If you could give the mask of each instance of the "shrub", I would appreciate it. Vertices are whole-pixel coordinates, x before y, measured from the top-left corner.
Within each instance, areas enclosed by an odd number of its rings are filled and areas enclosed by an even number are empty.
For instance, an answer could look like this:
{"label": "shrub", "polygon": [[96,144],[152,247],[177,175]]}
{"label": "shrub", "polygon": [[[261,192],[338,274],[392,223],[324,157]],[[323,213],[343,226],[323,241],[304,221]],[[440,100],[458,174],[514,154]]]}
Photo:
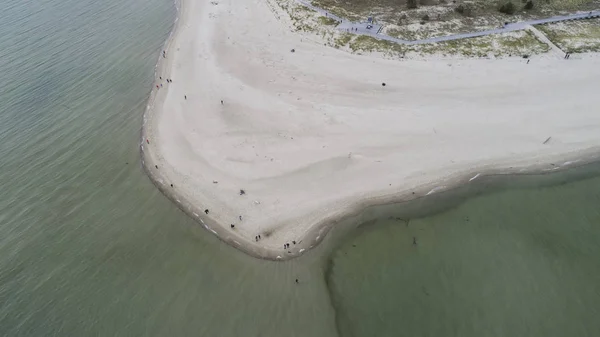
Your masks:
{"label": "shrub", "polygon": [[534,4],[532,0],[530,0],[525,4],[524,9],[529,10],[533,8],[534,6]]}
{"label": "shrub", "polygon": [[420,19],[423,21],[429,21],[430,19],[430,18],[428,14],[426,14]]}
{"label": "shrub", "polygon": [[407,8],[412,9],[414,9],[418,7],[417,0],[407,0]]}
{"label": "shrub", "polygon": [[514,14],[516,10],[515,5],[511,2],[509,2],[504,4],[499,8],[499,12],[510,15]]}
{"label": "shrub", "polygon": [[459,6],[455,8],[455,11],[463,15],[464,16],[471,16],[472,14],[472,8],[469,6],[465,6],[464,4],[460,4]]}

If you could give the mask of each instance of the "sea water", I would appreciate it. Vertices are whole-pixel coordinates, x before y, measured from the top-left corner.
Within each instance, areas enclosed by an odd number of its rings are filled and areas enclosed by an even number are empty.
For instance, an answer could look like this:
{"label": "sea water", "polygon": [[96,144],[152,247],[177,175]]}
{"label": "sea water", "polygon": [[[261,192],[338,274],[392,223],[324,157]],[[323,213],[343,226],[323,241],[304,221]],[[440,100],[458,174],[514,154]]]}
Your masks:
{"label": "sea water", "polygon": [[251,258],[222,243],[178,210],[152,185],[140,166],[139,146],[142,117],[154,78],[154,68],[175,19],[175,4],[169,0],[43,0],[37,1],[8,0],[0,2],[0,70],[2,85],[0,92],[0,277],[0,336],[191,336],[256,336],[295,335],[326,336],[335,334],[333,314],[320,272],[310,272],[311,263],[274,263]]}
{"label": "sea water", "polygon": [[[459,216],[455,210],[420,219],[412,219],[407,228],[385,220],[370,231],[359,230],[335,250],[320,247],[300,258],[283,263],[253,259],[224,244],[187,217],[158,192],[140,168],[139,148],[141,120],[153,82],[154,67],[175,19],[175,7],[171,0],[7,0],[0,2],[0,72],[2,79],[0,102],[0,336],[376,336],[410,334],[456,335],[460,332],[480,332],[485,323],[496,331],[519,332],[525,327],[546,333],[562,322],[570,323],[563,330],[580,336],[598,327],[587,319],[597,314],[597,271],[594,266],[594,226],[598,220],[592,211],[598,204],[591,193],[598,188],[598,182],[576,183],[548,189],[531,188],[528,193],[556,195],[554,204],[539,202],[542,198],[524,198],[517,204],[510,204],[502,193],[473,199]],[[563,219],[579,219],[577,224],[548,225],[542,219],[554,220],[559,205]],[[489,214],[502,214],[512,227],[503,227]],[[568,194],[562,189],[589,191]],[[416,236],[419,244],[412,246],[412,236]],[[557,318],[560,309],[565,311],[564,318]],[[487,293],[482,284],[491,284]]]}
{"label": "sea water", "polygon": [[[573,181],[559,179],[566,173],[555,175],[552,186],[500,189],[492,193],[467,200],[443,212],[422,218],[386,219],[357,231],[336,250],[330,260],[327,278],[337,315],[337,322],[342,336],[406,336],[600,336],[600,248],[600,177],[589,177],[599,166],[594,164],[593,170]],[[536,177],[519,177],[520,181]],[[518,179],[505,177],[504,181]]]}

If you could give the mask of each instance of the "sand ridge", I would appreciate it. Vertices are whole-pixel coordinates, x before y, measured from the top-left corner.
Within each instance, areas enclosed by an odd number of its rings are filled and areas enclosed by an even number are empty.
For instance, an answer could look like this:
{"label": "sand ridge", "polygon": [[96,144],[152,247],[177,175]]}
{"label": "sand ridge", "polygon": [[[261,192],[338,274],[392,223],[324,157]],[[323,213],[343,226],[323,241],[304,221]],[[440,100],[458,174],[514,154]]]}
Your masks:
{"label": "sand ridge", "polygon": [[595,153],[600,143],[600,97],[595,94],[599,88],[600,58],[593,54],[573,57],[568,61],[550,54],[535,58],[529,64],[518,58],[503,59],[395,61],[351,54],[325,46],[316,39],[291,32],[281,11],[277,20],[266,1],[183,1],[175,31],[157,70],[157,87],[153,90],[144,119],[142,151],[144,164],[155,184],[189,214],[222,239],[253,255],[275,259],[294,257],[317,243],[336,220],[355,213],[368,205],[422,196],[449,188],[452,182],[468,181],[474,174],[488,172],[518,172],[524,169],[555,169],[546,165],[561,158],[568,162]]}

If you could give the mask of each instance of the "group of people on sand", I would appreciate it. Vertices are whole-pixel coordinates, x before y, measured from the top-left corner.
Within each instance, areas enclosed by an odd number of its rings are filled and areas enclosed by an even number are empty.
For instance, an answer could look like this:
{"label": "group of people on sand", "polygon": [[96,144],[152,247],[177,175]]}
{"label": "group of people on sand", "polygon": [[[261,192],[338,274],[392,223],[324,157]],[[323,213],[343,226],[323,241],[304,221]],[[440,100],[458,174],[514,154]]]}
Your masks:
{"label": "group of people on sand", "polygon": [[[290,248],[290,244],[289,243],[285,243],[284,245],[284,249],[288,249]],[[292,242],[295,246],[296,242],[295,240],[294,240]]]}
{"label": "group of people on sand", "polygon": [[[255,236],[255,241],[257,242],[262,239],[261,235],[259,234]],[[285,243],[284,245],[284,249],[289,249],[290,247],[290,243]],[[160,89],[163,85],[164,84],[160,83],[156,85],[157,89]],[[172,79],[166,78],[168,79],[165,79],[167,83],[172,83]],[[163,58],[166,58],[166,50],[165,52],[164,49],[162,54]],[[240,190],[240,195],[244,195],[245,194],[245,190]],[[209,210],[205,208],[204,212],[205,214],[209,214]],[[230,228],[233,229],[235,228],[235,224],[230,224]],[[223,105],[225,101],[221,100],[220,101],[221,105]],[[239,215],[239,220],[242,221],[242,217],[243,216]],[[292,242],[295,246],[296,242],[297,241],[293,240]],[[187,95],[184,95],[184,99],[188,100],[187,99]],[[162,82],[162,77],[158,77]],[[298,279],[295,279],[296,283],[298,283]],[[174,187],[173,184],[170,184],[171,187]],[[155,167],[158,169],[158,166]],[[354,27],[353,30],[355,29]]]}
{"label": "group of people on sand", "polygon": [[[164,86],[162,85],[164,84],[160,83],[156,85],[156,88],[159,89]],[[172,79],[166,79],[167,84],[168,83],[172,83]],[[162,80],[162,77],[159,77],[160,80]]]}

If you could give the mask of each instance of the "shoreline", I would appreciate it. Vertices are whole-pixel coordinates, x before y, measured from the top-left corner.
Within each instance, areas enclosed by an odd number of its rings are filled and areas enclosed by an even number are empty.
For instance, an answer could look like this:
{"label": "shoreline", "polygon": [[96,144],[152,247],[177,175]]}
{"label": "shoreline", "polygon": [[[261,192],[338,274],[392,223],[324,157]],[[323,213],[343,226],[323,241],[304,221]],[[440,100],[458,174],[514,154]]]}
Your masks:
{"label": "shoreline", "polygon": [[[287,260],[301,255],[320,243],[330,230],[340,221],[356,216],[371,206],[402,203],[453,189],[485,176],[503,175],[502,176],[533,174],[543,174],[566,170],[573,167],[578,167],[599,160],[600,146],[588,147],[586,149],[551,155],[533,162],[531,158],[523,156],[503,161],[488,162],[465,170],[454,171],[450,174],[432,177],[425,183],[411,186],[407,185],[387,191],[380,192],[378,196],[360,196],[354,200],[324,214],[317,214],[317,220],[306,221],[303,227],[308,229],[298,236],[298,242],[288,250],[260,245],[241,233],[230,229],[227,223],[203,214],[203,207],[189,199],[183,191],[171,188],[167,182],[172,181],[162,168],[164,161],[156,151],[154,144],[158,143],[154,134],[158,130],[157,121],[161,109],[156,107],[165,103],[168,87],[156,90],[153,86],[143,118],[140,149],[143,168],[156,187],[179,208],[223,241],[255,257],[271,260]],[[180,0],[176,20],[164,48],[167,54],[167,59],[160,55],[155,70],[155,78],[170,78],[173,59],[169,57],[175,52],[173,48],[185,19],[186,0]],[[157,170],[154,165],[161,165],[161,170]],[[557,166],[554,162],[564,162]]]}

